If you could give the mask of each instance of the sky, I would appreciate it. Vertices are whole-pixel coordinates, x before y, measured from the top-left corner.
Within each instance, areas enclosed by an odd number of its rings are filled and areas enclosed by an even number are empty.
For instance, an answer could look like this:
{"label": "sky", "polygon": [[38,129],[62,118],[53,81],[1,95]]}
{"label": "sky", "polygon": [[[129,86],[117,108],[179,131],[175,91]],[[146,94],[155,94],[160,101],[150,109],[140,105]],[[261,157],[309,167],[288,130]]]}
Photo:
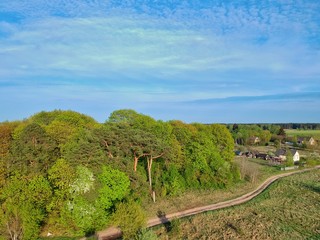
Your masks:
{"label": "sky", "polygon": [[210,1],[200,0],[104,0],[0,0],[0,121],[22,120],[38,112],[57,109],[77,111],[91,116],[101,123],[107,120],[111,112],[120,109],[133,109],[141,113],[163,121],[177,119],[186,122],[217,123],[249,123],[320,122],[320,0],[215,0]]}

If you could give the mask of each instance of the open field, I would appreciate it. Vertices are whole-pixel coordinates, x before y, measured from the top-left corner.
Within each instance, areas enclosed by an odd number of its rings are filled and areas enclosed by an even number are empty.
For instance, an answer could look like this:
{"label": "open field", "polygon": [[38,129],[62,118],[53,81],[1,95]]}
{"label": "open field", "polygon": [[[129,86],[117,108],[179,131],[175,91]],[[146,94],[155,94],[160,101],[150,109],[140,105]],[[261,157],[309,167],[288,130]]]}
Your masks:
{"label": "open field", "polygon": [[292,137],[296,136],[303,137],[313,137],[318,140],[320,140],[320,130],[307,130],[291,129],[286,129],[285,131],[287,135],[288,136],[292,136]]}
{"label": "open field", "polygon": [[172,221],[170,226],[154,228],[160,239],[320,239],[320,171],[315,169],[314,171],[299,174],[281,179],[272,185],[258,197],[245,204],[227,209],[202,214],[178,220]]}

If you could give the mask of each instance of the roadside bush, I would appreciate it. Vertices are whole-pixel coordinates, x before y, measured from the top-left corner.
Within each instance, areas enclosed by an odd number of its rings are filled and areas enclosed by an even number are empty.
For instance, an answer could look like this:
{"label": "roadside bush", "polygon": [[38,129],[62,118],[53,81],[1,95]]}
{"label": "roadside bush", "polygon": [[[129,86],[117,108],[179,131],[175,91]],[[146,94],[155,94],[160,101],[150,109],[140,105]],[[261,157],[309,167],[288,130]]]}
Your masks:
{"label": "roadside bush", "polygon": [[127,201],[129,202],[125,202],[117,204],[115,213],[113,214],[111,222],[120,228],[123,234],[123,239],[132,239],[137,236],[140,230],[144,228],[146,224],[146,215],[141,206],[136,202],[132,200]]}

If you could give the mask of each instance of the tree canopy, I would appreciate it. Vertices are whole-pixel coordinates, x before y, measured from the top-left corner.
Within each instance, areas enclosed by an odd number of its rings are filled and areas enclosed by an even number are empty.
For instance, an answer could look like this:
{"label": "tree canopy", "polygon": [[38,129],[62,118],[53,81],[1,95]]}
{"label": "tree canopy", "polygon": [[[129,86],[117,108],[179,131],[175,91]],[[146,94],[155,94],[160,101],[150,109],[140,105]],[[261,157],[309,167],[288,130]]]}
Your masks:
{"label": "tree canopy", "polygon": [[[207,125],[197,123],[189,124],[177,120],[164,122],[130,109],[113,111],[104,123],[98,123],[93,118],[76,112],[57,110],[50,112],[40,112],[21,122],[5,122],[0,124],[0,230],[2,235],[12,239],[36,239],[40,234],[45,235],[47,231],[54,235],[77,236],[91,233],[109,224],[121,224],[115,220],[119,215],[133,212],[139,216],[139,222],[134,222],[128,215],[124,221],[131,221],[133,228],[138,229],[143,225],[144,219],[141,210],[145,201],[152,201],[151,196],[162,198],[181,194],[190,189],[224,188],[239,180],[238,172],[233,162],[233,147],[234,141],[226,126],[217,124]],[[126,235],[131,237],[132,233],[129,228]]]}

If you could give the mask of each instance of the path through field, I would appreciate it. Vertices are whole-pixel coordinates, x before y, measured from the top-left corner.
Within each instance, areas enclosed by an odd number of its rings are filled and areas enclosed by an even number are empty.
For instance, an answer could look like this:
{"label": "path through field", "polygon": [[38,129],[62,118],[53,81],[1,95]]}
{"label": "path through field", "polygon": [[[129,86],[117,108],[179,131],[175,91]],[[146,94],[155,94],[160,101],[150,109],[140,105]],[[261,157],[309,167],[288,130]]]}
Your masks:
{"label": "path through field", "polygon": [[[166,223],[174,219],[180,218],[197,214],[209,211],[225,208],[241,204],[250,200],[258,195],[262,192],[271,184],[275,181],[281,178],[291,175],[308,171],[315,169],[320,169],[320,166],[316,166],[316,167],[308,169],[292,172],[285,173],[270,177],[263,182],[258,188],[253,191],[243,195],[237,198],[222,202],[200,207],[198,207],[166,215],[153,218],[147,221],[147,226],[150,227]],[[97,236],[99,240],[108,240],[115,239],[121,236],[121,232],[119,228],[112,227],[105,230],[98,232]]]}

